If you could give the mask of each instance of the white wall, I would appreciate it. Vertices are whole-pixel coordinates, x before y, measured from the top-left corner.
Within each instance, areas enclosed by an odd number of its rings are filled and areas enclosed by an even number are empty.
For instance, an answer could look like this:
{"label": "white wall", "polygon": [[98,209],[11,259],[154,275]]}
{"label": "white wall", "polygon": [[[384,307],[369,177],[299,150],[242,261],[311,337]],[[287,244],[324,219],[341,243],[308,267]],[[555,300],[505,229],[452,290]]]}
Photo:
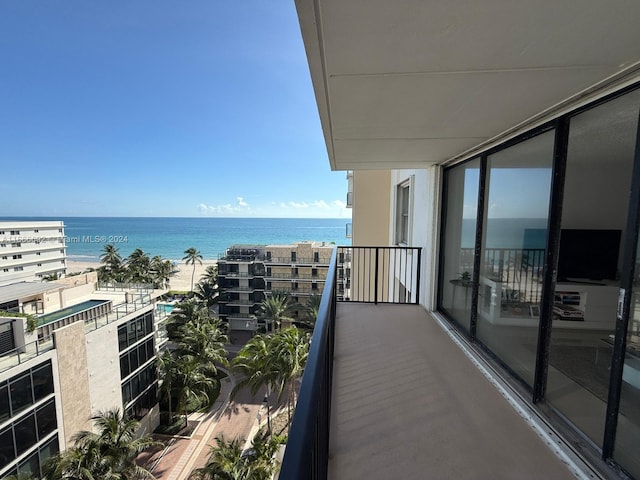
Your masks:
{"label": "white wall", "polygon": [[436,252],[438,233],[438,219],[440,188],[440,167],[434,166],[427,169],[395,170],[391,172],[391,182],[390,195],[391,211],[389,223],[389,238],[394,239],[396,203],[396,186],[410,179],[412,186],[410,212],[410,247],[422,247],[422,263],[420,293],[420,303],[431,311],[435,305],[435,299],[434,294],[437,280],[436,269]]}

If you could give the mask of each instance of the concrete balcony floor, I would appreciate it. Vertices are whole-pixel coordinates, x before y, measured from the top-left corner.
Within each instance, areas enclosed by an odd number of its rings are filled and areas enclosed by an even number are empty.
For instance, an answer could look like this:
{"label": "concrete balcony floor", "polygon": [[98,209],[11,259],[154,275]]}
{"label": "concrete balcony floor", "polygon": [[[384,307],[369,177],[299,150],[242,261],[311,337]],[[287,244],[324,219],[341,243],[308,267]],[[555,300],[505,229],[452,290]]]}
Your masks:
{"label": "concrete balcony floor", "polygon": [[414,305],[378,305],[338,303],[329,456],[329,478],[340,480],[367,479],[534,479],[575,479],[570,471],[452,340],[423,307]]}

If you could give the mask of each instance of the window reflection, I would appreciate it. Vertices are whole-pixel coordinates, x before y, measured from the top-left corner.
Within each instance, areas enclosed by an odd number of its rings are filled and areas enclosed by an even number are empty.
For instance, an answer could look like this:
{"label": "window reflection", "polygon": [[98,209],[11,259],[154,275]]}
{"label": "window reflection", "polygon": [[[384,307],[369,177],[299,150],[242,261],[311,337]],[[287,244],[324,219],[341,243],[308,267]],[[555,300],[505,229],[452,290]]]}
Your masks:
{"label": "window reflection", "polygon": [[554,131],[549,131],[487,157],[486,195],[479,288],[478,321],[477,337],[486,345],[512,370],[530,385],[533,385],[544,262],[553,159]]}

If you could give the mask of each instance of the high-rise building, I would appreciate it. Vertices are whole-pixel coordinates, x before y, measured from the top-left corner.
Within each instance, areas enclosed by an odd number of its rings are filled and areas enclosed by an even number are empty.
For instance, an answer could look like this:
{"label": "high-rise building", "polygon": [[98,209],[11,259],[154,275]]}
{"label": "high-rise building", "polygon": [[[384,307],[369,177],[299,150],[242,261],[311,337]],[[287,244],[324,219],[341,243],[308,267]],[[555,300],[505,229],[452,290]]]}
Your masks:
{"label": "high-rise building", "polygon": [[0,286],[21,281],[39,281],[46,276],[63,276],[66,272],[66,247],[64,225],[63,221],[0,221]]}
{"label": "high-rise building", "polygon": [[[542,1],[518,5],[489,0],[476,8],[465,2],[348,2],[296,0],[297,9],[332,170],[353,170],[353,238],[350,303],[340,302],[316,326],[326,334],[315,336],[303,383],[281,479],[303,478],[385,478],[398,475],[408,478],[599,478],[640,477],[640,310],[638,306],[640,179],[640,74],[638,70],[640,33],[631,19],[640,17],[640,4],[591,4],[578,12],[571,5]],[[365,293],[394,293],[393,302],[378,296],[378,305],[361,303],[354,293],[366,281]],[[369,263],[355,264],[359,244],[377,246]],[[400,252],[398,259],[375,260],[388,252]],[[485,390],[487,377],[500,393]],[[314,454],[310,461],[298,447]]]}

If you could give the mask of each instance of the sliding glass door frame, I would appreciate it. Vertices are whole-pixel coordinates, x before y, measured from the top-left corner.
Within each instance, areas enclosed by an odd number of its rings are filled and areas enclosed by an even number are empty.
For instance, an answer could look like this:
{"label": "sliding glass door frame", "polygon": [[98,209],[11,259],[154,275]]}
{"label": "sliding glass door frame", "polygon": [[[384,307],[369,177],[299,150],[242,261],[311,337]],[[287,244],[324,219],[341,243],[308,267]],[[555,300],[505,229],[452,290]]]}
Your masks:
{"label": "sliding glass door frame", "polygon": [[[444,280],[441,265],[439,269],[439,280],[438,307],[469,340],[514,375],[514,379],[532,394],[531,399],[534,404],[545,402],[546,395],[554,304],[560,243],[565,180],[566,175],[570,126],[571,119],[579,114],[640,88],[640,84],[634,84],[579,107],[529,131],[481,153],[461,163],[445,168],[447,170],[459,167],[468,161],[480,159],[479,183],[474,251],[474,270],[472,278],[470,332],[462,330],[457,322],[447,314],[447,310],[442,305],[440,290]],[[528,386],[505,363],[477,338],[477,330],[482,243],[485,226],[484,214],[487,191],[487,159],[491,155],[552,129],[555,129],[551,192],[549,206],[547,241],[545,256],[536,359],[533,387]],[[637,128],[628,216],[623,247],[623,260],[620,281],[620,292],[611,365],[611,371],[605,419],[605,431],[601,446],[601,458],[617,468],[621,468],[615,461],[614,449],[619,411],[630,314],[638,242],[640,238],[640,120]],[[446,223],[446,180],[442,189],[443,208],[441,212],[441,227]],[[441,247],[447,240],[442,227],[440,238]]]}
{"label": "sliding glass door frame", "polygon": [[[605,424],[605,430],[602,449],[602,456],[604,460],[613,460],[614,452],[623,380],[623,372],[627,342],[627,335],[631,310],[631,302],[634,285],[635,269],[640,226],[640,111],[636,137],[628,215],[623,250],[623,257],[615,332]],[[640,284],[635,287],[640,289]]]}

